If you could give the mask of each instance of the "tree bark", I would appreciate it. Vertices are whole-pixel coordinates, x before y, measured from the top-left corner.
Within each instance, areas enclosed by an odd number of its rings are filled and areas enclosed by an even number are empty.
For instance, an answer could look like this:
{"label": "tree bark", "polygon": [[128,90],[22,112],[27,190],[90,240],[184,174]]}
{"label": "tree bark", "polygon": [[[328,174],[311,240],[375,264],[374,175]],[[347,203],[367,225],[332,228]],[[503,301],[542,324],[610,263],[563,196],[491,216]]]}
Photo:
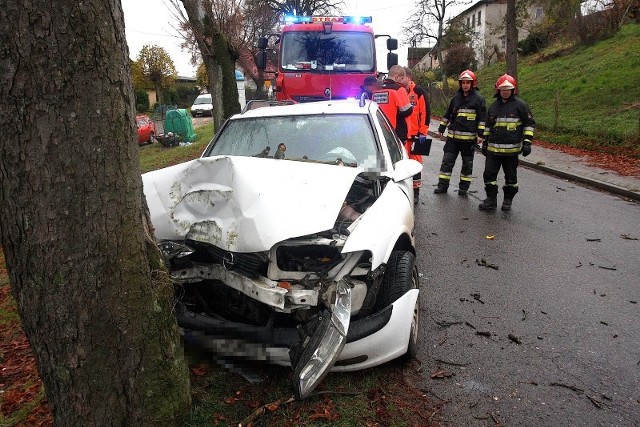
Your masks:
{"label": "tree bark", "polygon": [[[182,0],[184,8],[193,31],[206,68],[213,105],[213,118],[215,130],[219,129],[225,119],[240,110],[236,87],[234,62],[227,48],[226,38],[219,32],[210,13],[212,6],[210,2],[202,0]],[[225,84],[227,88],[232,84],[235,91],[235,106],[232,100],[223,100]],[[229,67],[228,61],[233,61]]]}
{"label": "tree bark", "polygon": [[172,287],[165,272],[148,223],[140,175],[132,83],[120,0],[18,0],[1,3],[0,18],[0,124],[4,130],[0,150],[0,232],[12,289],[25,332],[29,338],[57,425],[175,425],[190,403],[188,376],[172,310]]}
{"label": "tree bark", "polygon": [[516,5],[516,0],[507,0],[506,25],[506,51],[507,73],[517,80],[517,51],[518,37]]}

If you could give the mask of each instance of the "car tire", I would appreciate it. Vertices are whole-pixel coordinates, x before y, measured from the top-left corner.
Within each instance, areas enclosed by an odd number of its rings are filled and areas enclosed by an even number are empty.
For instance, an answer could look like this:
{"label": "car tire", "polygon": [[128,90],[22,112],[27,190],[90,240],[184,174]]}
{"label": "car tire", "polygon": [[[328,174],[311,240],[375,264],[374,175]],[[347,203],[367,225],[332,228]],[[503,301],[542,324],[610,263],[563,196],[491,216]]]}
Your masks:
{"label": "car tire", "polygon": [[[412,289],[419,289],[419,279],[417,267],[415,263],[415,256],[411,251],[398,250],[394,250],[388,260],[381,287],[378,294],[374,308],[374,312],[381,310],[394,302],[408,291]],[[411,359],[416,357],[420,318],[420,305],[418,299],[414,308],[414,312],[411,327],[408,349],[405,357]]]}
{"label": "car tire", "polygon": [[148,139],[148,144],[151,145],[154,143],[155,139],[155,135],[152,133],[150,133],[149,140]]}

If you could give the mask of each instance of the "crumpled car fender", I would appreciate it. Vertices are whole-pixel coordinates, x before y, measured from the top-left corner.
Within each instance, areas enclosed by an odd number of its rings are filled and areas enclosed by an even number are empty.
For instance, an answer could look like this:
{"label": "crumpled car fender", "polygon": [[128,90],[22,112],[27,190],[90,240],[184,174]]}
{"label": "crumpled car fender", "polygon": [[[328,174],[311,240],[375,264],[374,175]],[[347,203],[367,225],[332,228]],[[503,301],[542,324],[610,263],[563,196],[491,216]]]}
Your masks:
{"label": "crumpled car fender", "polygon": [[[414,222],[414,216],[409,199],[399,185],[389,181],[378,200],[359,218],[349,236],[343,249],[342,253],[367,250],[372,253],[372,270],[376,269],[379,265],[387,261],[393,249],[394,243],[404,234],[409,236],[413,245],[415,245],[413,234]],[[394,218],[394,221],[389,221],[389,218]]]}

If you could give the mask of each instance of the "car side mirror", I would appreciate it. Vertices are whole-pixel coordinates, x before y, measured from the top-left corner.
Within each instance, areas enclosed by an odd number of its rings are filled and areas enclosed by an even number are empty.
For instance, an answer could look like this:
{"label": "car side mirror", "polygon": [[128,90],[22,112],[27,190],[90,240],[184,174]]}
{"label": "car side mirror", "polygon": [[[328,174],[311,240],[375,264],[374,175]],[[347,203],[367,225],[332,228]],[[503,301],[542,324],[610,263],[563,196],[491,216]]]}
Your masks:
{"label": "car side mirror", "polygon": [[386,41],[387,49],[390,51],[397,50],[398,48],[398,40],[394,38],[388,38]]}
{"label": "car side mirror", "polygon": [[394,182],[399,182],[407,179],[413,176],[422,171],[423,167],[421,163],[415,160],[411,159],[404,159],[395,163],[392,178]]}

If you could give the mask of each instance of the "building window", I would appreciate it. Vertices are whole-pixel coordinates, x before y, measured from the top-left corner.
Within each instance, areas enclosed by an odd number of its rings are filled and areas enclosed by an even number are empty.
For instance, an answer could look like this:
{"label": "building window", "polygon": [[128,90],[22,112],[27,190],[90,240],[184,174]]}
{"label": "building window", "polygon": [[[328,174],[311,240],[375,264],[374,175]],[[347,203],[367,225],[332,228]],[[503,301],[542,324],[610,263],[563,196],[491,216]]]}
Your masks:
{"label": "building window", "polygon": [[544,15],[543,8],[541,7],[537,7],[535,10],[535,19],[542,19]]}
{"label": "building window", "polygon": [[471,27],[475,27],[475,17],[476,17],[474,13],[472,16],[472,20]]}
{"label": "building window", "polygon": [[470,27],[471,25],[470,17],[467,17],[467,27]]}
{"label": "building window", "polygon": [[481,11],[478,11],[477,25],[480,26],[481,24]]}

